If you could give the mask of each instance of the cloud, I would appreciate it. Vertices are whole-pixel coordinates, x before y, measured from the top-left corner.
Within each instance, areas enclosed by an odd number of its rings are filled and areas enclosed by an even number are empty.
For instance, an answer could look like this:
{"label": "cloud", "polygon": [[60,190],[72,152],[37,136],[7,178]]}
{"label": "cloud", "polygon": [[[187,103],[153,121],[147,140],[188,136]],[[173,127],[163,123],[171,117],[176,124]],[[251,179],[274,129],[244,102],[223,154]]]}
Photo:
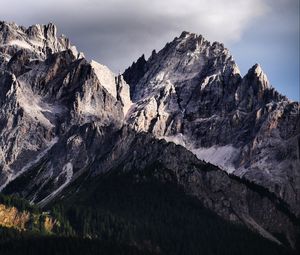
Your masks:
{"label": "cloud", "polygon": [[41,1],[25,0],[21,1],[11,0],[3,4],[0,10],[0,15],[3,19],[13,21],[23,25],[29,25],[37,23],[47,23],[51,21],[58,25],[59,31],[70,37],[71,41],[90,58],[96,59],[109,66],[115,71],[122,70],[143,53],[149,54],[154,48],[159,49],[167,42],[185,30],[201,34],[211,41],[220,41],[226,43],[238,41],[249,24],[255,19],[269,11],[265,0],[191,0],[187,1],[171,0],[112,0],[108,1],[90,0],[63,0]]}

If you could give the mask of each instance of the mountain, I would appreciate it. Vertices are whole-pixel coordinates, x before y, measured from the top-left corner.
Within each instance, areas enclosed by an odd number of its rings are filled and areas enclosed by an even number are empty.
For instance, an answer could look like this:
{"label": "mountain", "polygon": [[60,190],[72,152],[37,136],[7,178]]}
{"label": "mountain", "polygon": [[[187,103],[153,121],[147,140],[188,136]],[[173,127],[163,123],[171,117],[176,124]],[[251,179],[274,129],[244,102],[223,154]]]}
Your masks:
{"label": "mountain", "polygon": [[127,121],[134,130],[149,132],[157,137],[180,144],[195,154],[200,159],[216,165],[228,172],[254,182],[266,188],[288,203],[292,211],[299,217],[300,213],[300,159],[300,132],[299,103],[290,101],[275,90],[270,84],[261,67],[256,63],[243,78],[236,64],[229,52],[221,43],[215,42],[211,44],[202,37],[192,33],[183,32],[180,37],[176,38],[156,54],[155,50],[146,62],[144,55],[123,73],[124,79],[130,85],[132,98],[134,105],[127,116]]}
{"label": "mountain", "polygon": [[[211,45],[200,36],[185,32],[159,52],[153,52],[147,62],[143,56],[121,75],[116,75],[105,66],[95,61],[89,61],[63,36],[57,38],[55,25],[36,25],[26,28],[12,23],[0,22],[0,184],[3,194],[19,196],[51,213],[69,227],[56,234],[58,238],[86,238],[130,247],[137,252],[156,254],[198,254],[201,249],[207,254],[255,254],[258,248],[266,254],[283,254],[299,246],[299,205],[297,198],[299,190],[299,174],[296,167],[299,163],[299,156],[295,150],[299,148],[299,117],[292,114],[299,104],[290,101],[271,88],[260,67],[255,65],[243,79],[234,61],[222,44],[216,43]],[[258,159],[267,157],[264,164],[259,164]],[[234,240],[234,245],[228,245],[229,240]],[[83,246],[89,245],[83,240]],[[180,240],[187,242],[181,245]]]}
{"label": "mountain", "polygon": [[[49,151],[52,146],[57,142],[60,135],[65,133],[74,125],[80,125],[87,122],[97,121],[99,125],[110,125],[121,126],[123,121],[123,105],[128,103],[124,97],[129,89],[122,79],[117,79],[103,66],[99,68],[100,64],[90,63],[79,54],[66,38],[56,37],[56,27],[52,24],[45,26],[36,25],[27,29],[8,23],[1,23],[1,37],[4,42],[0,47],[1,56],[7,60],[2,63],[1,76],[1,96],[0,101],[1,113],[0,117],[1,125],[1,144],[0,149],[1,169],[0,178],[1,189],[18,176],[28,169]],[[114,95],[109,94],[108,86],[118,86],[118,93]],[[43,46],[35,46],[38,42]],[[99,76],[106,77],[99,80]],[[19,70],[21,66],[25,70]]]}

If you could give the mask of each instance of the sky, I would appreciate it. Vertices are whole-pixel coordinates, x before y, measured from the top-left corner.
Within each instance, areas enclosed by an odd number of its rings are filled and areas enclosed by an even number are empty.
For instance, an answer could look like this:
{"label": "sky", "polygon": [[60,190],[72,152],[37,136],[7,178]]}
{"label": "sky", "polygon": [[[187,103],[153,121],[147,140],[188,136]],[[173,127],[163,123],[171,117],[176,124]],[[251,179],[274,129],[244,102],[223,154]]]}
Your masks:
{"label": "sky", "polygon": [[13,21],[20,25],[45,24],[52,22],[57,25],[59,33],[66,35],[77,48],[84,53],[88,59],[93,59],[108,66],[115,72],[121,72],[140,56],[144,53],[147,58],[153,49],[160,50],[167,42],[171,41],[183,31],[187,31],[201,34],[208,40],[222,42],[229,49],[237,63],[243,76],[256,63],[260,64],[267,75],[272,85],[281,93],[293,100],[300,101],[299,70],[299,0],[188,0],[183,1],[175,0],[47,0],[0,0],[0,20]]}

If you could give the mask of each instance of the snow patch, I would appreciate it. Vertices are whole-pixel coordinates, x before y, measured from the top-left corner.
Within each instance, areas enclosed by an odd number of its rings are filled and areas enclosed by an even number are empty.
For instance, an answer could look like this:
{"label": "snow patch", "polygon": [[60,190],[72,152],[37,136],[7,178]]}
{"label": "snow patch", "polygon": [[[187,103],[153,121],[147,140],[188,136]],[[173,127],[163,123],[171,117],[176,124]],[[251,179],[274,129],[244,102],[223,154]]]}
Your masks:
{"label": "snow patch", "polygon": [[217,166],[229,173],[231,173],[235,171],[236,170],[233,164],[234,161],[239,154],[239,149],[234,147],[231,145],[228,145],[224,146],[214,146],[207,148],[203,148],[203,147],[191,149],[191,153],[192,152],[196,155],[198,159],[208,162]]}
{"label": "snow patch", "polygon": [[206,148],[204,147],[196,147],[190,143],[182,133],[179,133],[173,136],[169,136],[161,137],[168,142],[172,142],[176,144],[184,147],[196,155],[198,159],[205,161],[217,166],[223,170],[229,173],[233,173],[236,169],[233,164],[234,160],[238,157],[240,150],[239,148],[236,148],[231,145],[221,146],[214,146]]}
{"label": "snow patch", "polygon": [[180,145],[186,147],[187,147],[186,144],[185,138],[183,134],[181,133],[179,133],[173,136],[166,136],[161,138],[163,138],[168,142],[172,142],[178,145]]}

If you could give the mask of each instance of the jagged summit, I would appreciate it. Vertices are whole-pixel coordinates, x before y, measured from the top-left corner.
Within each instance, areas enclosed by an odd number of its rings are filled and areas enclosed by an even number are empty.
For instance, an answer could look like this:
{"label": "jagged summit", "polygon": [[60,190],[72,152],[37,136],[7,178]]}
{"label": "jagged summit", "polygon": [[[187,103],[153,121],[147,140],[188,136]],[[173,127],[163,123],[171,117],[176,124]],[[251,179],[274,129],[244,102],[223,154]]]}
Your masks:
{"label": "jagged summit", "polygon": [[120,126],[123,122],[123,118],[131,103],[129,97],[129,87],[123,80],[115,75],[106,67],[94,61],[90,64],[70,43],[66,37],[57,37],[55,24],[50,23],[46,25],[34,25],[27,28],[11,23],[2,22],[0,26],[0,109],[0,133],[1,137],[0,144],[0,190],[4,188],[10,181],[16,178],[28,169],[32,161],[41,157],[57,142],[58,138],[66,132],[73,126],[93,122],[100,126],[105,125]]}
{"label": "jagged summit", "polygon": [[198,40],[201,40],[206,41],[204,37],[200,34],[190,32],[186,31],[183,31],[180,35],[179,37],[175,37],[174,40],[182,40],[190,38]]}
{"label": "jagged summit", "polygon": [[[157,136],[184,146],[196,154],[199,158],[217,165],[229,172],[244,176],[261,184],[288,200],[295,210],[300,212],[300,209],[296,202],[297,198],[286,195],[295,192],[300,195],[300,180],[296,172],[300,167],[298,157],[295,153],[280,159],[274,155],[279,155],[288,148],[293,148],[297,151],[300,129],[296,113],[300,103],[291,102],[271,87],[266,75],[259,64],[255,64],[244,77],[241,76],[237,65],[228,50],[220,43],[216,42],[212,44],[200,36],[187,32],[183,32],[180,37],[176,38],[157,53],[150,56],[148,60],[141,58],[124,72],[124,78],[130,86],[132,99],[135,103],[127,120],[135,130],[150,132]],[[297,179],[297,185],[291,184],[287,179],[287,175]],[[291,174],[286,173],[286,166],[290,164]],[[287,131],[291,137],[287,140]]]}
{"label": "jagged summit", "polygon": [[191,33],[187,31],[183,31],[180,36],[179,38],[185,38],[190,35],[191,35]]}
{"label": "jagged summit", "polygon": [[256,63],[253,67],[251,67],[246,75],[249,76],[256,76],[259,80],[262,86],[263,91],[264,90],[272,88],[268,80],[267,76],[263,71],[261,65]]}
{"label": "jagged summit", "polygon": [[[240,73],[236,64],[229,52],[224,46],[223,44],[217,43],[211,44],[200,35],[192,34],[194,33],[183,32],[179,38],[176,37],[172,42],[166,44],[166,46],[161,50],[152,54],[147,61],[142,55],[136,62],[123,73],[126,82],[131,85],[131,96],[134,101],[139,99],[149,93],[154,89],[158,89],[164,84],[168,84],[168,81],[176,87],[180,87],[188,80],[196,80],[201,77],[208,76],[214,77],[222,73],[226,76],[230,76],[231,74],[238,77]],[[147,82],[150,83],[144,88],[140,87]],[[189,87],[190,90],[194,89]],[[191,84],[193,88],[194,84]]]}
{"label": "jagged summit", "polygon": [[221,49],[219,50],[224,50],[228,52],[229,53],[228,49],[224,47],[224,44],[220,42],[216,41],[215,40],[212,44],[210,41],[206,40],[204,36],[200,34],[184,31],[183,31],[179,37],[175,37],[174,42],[175,40],[179,40],[183,41],[187,39],[192,40],[193,40],[198,44],[203,44],[206,46],[210,47],[210,46],[216,49],[217,48]]}
{"label": "jagged summit", "polygon": [[52,23],[45,25],[33,25],[26,28],[22,26],[19,26],[15,23],[0,22],[0,39],[1,43],[0,48],[0,58],[2,59],[1,63],[0,68],[7,64],[14,55],[19,51],[28,52],[31,54],[27,54],[30,59],[42,60],[46,59],[48,55],[70,49],[77,58],[82,58],[83,54],[78,52],[75,46],[71,46],[69,39],[63,36],[57,37],[57,30],[56,26]]}
{"label": "jagged summit", "polygon": [[264,73],[262,68],[260,64],[257,63],[253,65],[248,71],[247,75],[254,75],[258,77],[263,77],[266,82],[267,82],[268,79],[267,78],[266,74]]}

